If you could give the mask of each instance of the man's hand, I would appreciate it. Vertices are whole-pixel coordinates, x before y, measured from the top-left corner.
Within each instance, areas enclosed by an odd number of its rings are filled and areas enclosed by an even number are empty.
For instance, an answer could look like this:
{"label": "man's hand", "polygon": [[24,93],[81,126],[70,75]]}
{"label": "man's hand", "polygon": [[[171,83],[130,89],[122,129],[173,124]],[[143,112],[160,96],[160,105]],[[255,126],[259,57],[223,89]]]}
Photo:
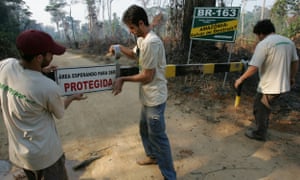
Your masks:
{"label": "man's hand", "polygon": [[120,93],[121,93],[124,82],[122,78],[117,78],[113,84],[113,88],[112,92],[115,96],[119,94]]}
{"label": "man's hand", "polygon": [[46,74],[52,72],[56,71],[58,66],[54,65],[48,65],[50,66],[45,66],[47,67],[42,68],[42,72]]}
{"label": "man's hand", "polygon": [[65,110],[66,109],[67,109],[71,103],[72,101],[76,100],[78,101],[87,99],[87,96],[83,96],[85,95],[82,93],[77,93],[79,94],[74,94],[70,96],[67,96],[64,101]]}
{"label": "man's hand", "polygon": [[236,80],[234,84],[234,88],[236,89],[240,88],[239,87],[243,82],[244,81],[240,78]]}
{"label": "man's hand", "polygon": [[75,94],[71,95],[72,99],[73,100],[77,100],[78,101],[87,99],[87,96],[83,96],[85,95],[82,93],[78,93],[80,94]]}

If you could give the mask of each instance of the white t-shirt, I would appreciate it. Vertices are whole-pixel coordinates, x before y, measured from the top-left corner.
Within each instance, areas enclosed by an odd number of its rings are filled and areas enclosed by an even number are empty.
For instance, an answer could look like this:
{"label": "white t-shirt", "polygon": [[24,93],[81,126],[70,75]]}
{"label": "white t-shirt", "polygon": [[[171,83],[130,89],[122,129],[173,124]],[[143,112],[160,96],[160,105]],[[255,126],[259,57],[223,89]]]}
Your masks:
{"label": "white t-shirt", "polygon": [[296,48],[293,42],[289,39],[280,35],[275,34],[271,34],[267,36],[267,37],[257,44],[254,54],[249,64],[250,65],[258,67],[259,71],[260,80],[258,86],[257,91],[264,94],[278,94],[290,91],[290,81],[291,65],[292,61],[298,61],[298,57],[297,53]]}
{"label": "white t-shirt", "polygon": [[9,157],[12,163],[22,168],[33,170],[39,170],[48,167],[57,161],[63,154],[62,146],[57,132],[53,115],[57,118],[61,118],[64,113],[64,104],[60,95],[60,90],[56,83],[39,72],[23,68],[17,59],[10,58],[0,61],[0,99],[3,118],[8,132],[9,148]]}
{"label": "white t-shirt", "polygon": [[139,46],[140,52],[139,61],[139,65],[141,69],[155,69],[155,74],[153,80],[149,83],[140,85],[140,99],[142,103],[147,106],[155,106],[164,103],[167,99],[167,81],[165,77],[166,58],[164,46],[160,38],[152,31],[150,31],[145,38],[138,38],[137,43],[138,48]]}

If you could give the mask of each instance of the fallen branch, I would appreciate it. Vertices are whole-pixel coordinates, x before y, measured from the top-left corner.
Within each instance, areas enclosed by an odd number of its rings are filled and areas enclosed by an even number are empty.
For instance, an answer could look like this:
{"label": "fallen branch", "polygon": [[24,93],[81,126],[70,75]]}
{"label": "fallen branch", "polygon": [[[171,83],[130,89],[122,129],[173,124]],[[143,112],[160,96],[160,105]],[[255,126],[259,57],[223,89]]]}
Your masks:
{"label": "fallen branch", "polygon": [[79,165],[75,165],[73,168],[74,171],[87,167],[89,165],[94,161],[103,157],[105,155],[98,155],[98,153],[108,149],[112,147],[113,146],[115,145],[112,145],[95,151],[89,153],[89,156],[91,156],[87,159],[86,159],[78,164]]}
{"label": "fallen branch", "polygon": [[97,156],[91,157],[83,161],[77,165],[73,167],[73,169],[74,171],[84,168],[90,164],[94,161],[104,156],[99,156],[101,155]]}

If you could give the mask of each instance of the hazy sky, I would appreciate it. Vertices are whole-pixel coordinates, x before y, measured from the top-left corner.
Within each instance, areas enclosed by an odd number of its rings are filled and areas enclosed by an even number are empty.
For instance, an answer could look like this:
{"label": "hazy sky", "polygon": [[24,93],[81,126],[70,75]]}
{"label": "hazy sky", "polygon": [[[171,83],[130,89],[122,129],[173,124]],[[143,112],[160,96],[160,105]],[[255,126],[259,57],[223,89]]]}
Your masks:
{"label": "hazy sky", "polygon": [[[51,22],[51,17],[49,13],[44,11],[45,7],[49,4],[49,0],[23,0],[28,5],[31,12],[33,13],[31,18],[36,20],[37,22],[47,24],[51,24],[55,25]],[[114,0],[112,4],[112,13],[116,12],[120,17],[124,11],[125,10],[131,5],[134,4],[139,4],[139,1],[133,0]],[[86,18],[88,13],[86,7],[86,5],[81,4],[77,4],[72,6],[72,15],[74,19],[84,21],[86,22]]]}
{"label": "hazy sky", "polygon": [[[50,24],[54,25],[51,21],[51,17],[49,13],[44,11],[45,7],[49,4],[49,0],[24,0],[29,7],[30,11],[33,13],[31,18],[36,20],[37,22],[45,24]],[[134,4],[139,4],[139,1],[135,0],[114,0],[112,4],[112,12],[116,12],[117,13],[119,17],[121,17],[123,12],[131,5]],[[78,4],[72,6],[72,16],[77,20],[81,20],[82,22],[86,22],[86,18],[87,14],[86,5]],[[262,6],[263,0],[247,0],[246,9],[248,10],[252,10],[255,5]],[[228,4],[229,6],[232,1],[232,6],[238,6],[242,5],[242,0],[226,0],[224,1],[230,4]],[[266,0],[266,5],[267,7],[271,7],[275,0]]]}

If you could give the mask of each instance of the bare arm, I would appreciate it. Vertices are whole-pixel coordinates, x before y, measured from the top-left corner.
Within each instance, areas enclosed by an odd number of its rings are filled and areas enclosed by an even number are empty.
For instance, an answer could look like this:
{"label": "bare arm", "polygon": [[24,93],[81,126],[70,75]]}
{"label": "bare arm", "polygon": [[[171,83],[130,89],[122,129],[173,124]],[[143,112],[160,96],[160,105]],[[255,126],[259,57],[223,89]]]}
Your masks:
{"label": "bare arm", "polygon": [[112,93],[115,95],[119,94],[122,90],[122,89],[124,82],[128,81],[131,82],[139,82],[143,84],[145,84],[150,83],[153,79],[155,73],[155,69],[144,69],[143,71],[136,75],[128,76],[121,77],[115,80]]}
{"label": "bare arm", "polygon": [[246,79],[250,77],[256,73],[258,69],[256,66],[249,66],[245,73],[242,73],[244,74],[240,76],[239,79],[236,80],[234,85],[236,89],[237,88],[238,88],[239,85],[243,83],[242,82]]}
{"label": "bare arm", "polygon": [[126,47],[122,45],[120,45],[120,48],[121,52],[127,56],[132,59],[136,59],[136,56],[132,49]]}
{"label": "bare arm", "polygon": [[124,80],[123,81],[137,82],[141,82],[142,84],[146,84],[152,81],[154,76],[155,70],[156,69],[144,69],[143,71],[138,74],[131,76],[120,77]]}
{"label": "bare arm", "polygon": [[125,55],[130,58],[136,60],[136,56],[132,49],[129,48],[122,45],[116,44],[118,45],[111,45],[109,49],[109,53],[111,54],[115,54],[114,50],[114,46],[119,46],[120,51]]}

